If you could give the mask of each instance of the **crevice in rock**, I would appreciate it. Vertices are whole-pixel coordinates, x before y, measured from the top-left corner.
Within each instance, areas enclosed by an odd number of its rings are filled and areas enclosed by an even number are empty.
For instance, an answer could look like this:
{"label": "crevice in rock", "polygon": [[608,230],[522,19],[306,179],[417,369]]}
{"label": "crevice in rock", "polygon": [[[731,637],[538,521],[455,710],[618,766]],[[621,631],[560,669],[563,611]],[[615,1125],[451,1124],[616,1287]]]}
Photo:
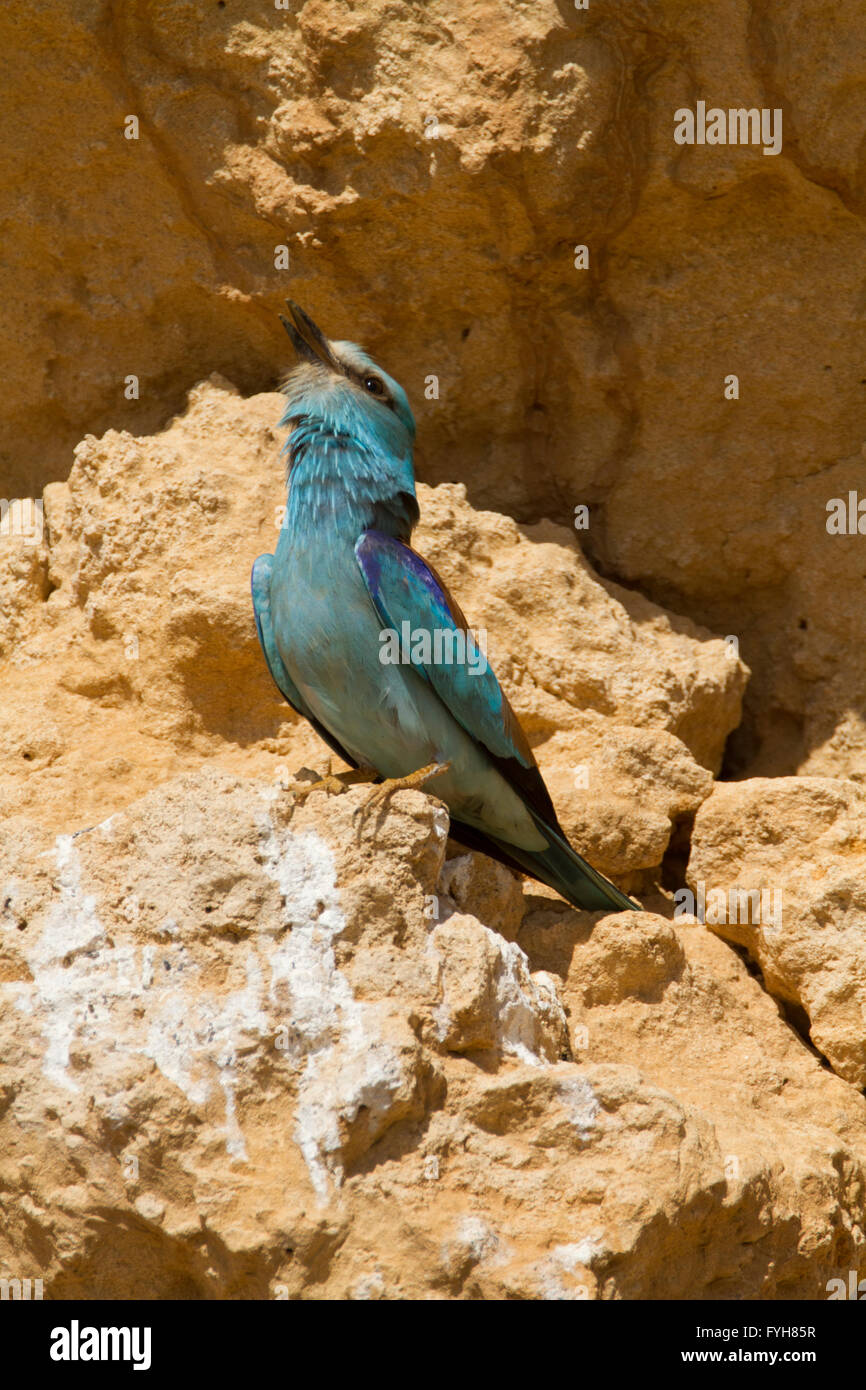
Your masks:
{"label": "crevice in rock", "polygon": [[811,1027],[808,1014],[804,1007],[795,1001],[784,999],[769,989],[762,968],[746,946],[732,941],[724,937],[720,937],[740,958],[749,974],[759,983],[762,989],[776,1004],[780,1017],[797,1036],[815,1058],[828,1070],[832,1072],[833,1068],[827,1059],[814,1044],[811,1039]]}
{"label": "crevice in rock", "polygon": [[783,777],[795,775],[805,756],[805,717],[790,710],[772,709],[767,712],[766,721],[769,733],[761,733],[748,701],[744,701],[744,718],[740,724],[727,738],[722,765],[718,777],[718,781],[739,781],[754,777]]}
{"label": "crevice in rock", "polygon": [[[806,755],[806,722],[804,716],[792,710],[770,710],[764,723],[770,725],[772,732],[769,738],[759,727],[759,719],[762,712],[759,707],[760,687],[753,657],[751,666],[752,674],[744,692],[741,722],[728,734],[717,781],[739,781],[758,776],[770,778],[796,775]],[[623,577],[605,558],[604,551],[593,544],[588,531],[580,535],[580,544],[585,558],[602,582],[636,594],[663,609],[675,631],[679,622],[688,622],[717,633],[719,624],[713,624],[688,595],[678,590],[674,593],[650,581],[639,582]]]}
{"label": "crevice in rock", "polygon": [[831,1070],[829,1062],[812,1043],[809,1016],[801,1004],[795,1002],[777,998],[780,1015],[820,1062]]}
{"label": "crevice in rock", "polygon": [[663,857],[660,872],[661,887],[669,891],[676,891],[685,885],[687,868],[691,851],[691,842],[696,812],[689,812],[675,820],[669,841]]}

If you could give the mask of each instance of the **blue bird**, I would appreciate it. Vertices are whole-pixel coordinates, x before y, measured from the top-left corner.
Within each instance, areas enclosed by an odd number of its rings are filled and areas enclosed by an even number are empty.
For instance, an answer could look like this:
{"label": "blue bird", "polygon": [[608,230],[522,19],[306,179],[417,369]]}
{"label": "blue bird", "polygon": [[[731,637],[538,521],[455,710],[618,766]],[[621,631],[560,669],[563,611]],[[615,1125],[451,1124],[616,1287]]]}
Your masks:
{"label": "blue bird", "polygon": [[398,787],[421,786],[435,779],[435,793],[449,807],[454,839],[554,888],[574,907],[592,910],[637,910],[637,905],[588,864],[568,843],[526,738],[494,674],[469,633],[465,618],[436,573],[409,545],[419,515],[413,468],[414,419],[405,391],[355,343],[328,340],[300,307],[288,300],[292,321],[280,316],[300,360],[284,385],[288,501],[275,555],[260,555],[252,569],[252,594],[258,634],[271,675],[285,699],[355,771],[319,784],[341,790],[349,780],[380,782],[371,799],[380,802]]}

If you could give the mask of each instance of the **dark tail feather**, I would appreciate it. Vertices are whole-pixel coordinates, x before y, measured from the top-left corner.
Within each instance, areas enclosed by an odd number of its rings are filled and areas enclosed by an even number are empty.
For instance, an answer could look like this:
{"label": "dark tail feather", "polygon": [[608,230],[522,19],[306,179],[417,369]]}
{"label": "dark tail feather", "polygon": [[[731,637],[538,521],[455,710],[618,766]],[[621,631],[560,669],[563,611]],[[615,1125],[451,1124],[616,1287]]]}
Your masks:
{"label": "dark tail feather", "polygon": [[451,836],[471,849],[479,850],[553,888],[577,909],[593,911],[641,911],[640,907],[611,883],[576,852],[563,836],[530,811],[539,830],[548,841],[548,849],[543,851],[528,851],[452,819]]}

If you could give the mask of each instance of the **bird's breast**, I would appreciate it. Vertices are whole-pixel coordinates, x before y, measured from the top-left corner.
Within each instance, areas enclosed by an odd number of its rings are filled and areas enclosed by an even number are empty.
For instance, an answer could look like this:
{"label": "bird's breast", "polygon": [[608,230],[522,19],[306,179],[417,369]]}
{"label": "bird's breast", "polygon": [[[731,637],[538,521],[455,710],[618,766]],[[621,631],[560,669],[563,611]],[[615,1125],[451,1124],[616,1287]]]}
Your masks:
{"label": "bird's breast", "polygon": [[291,676],[315,715],[360,762],[374,762],[383,742],[394,741],[398,730],[413,723],[414,703],[407,683],[421,679],[406,668],[390,666],[380,661],[382,624],[368,592],[351,544],[329,544],[310,549],[286,546],[282,555],[278,546],[271,588],[271,609],[277,646]]}
{"label": "bird's breast", "polygon": [[273,566],[270,606],[276,644],[289,674],[315,717],[359,763],[374,767],[385,777],[402,776],[435,761],[452,764],[433,789],[461,819],[527,848],[536,849],[544,845],[520,799],[493,768],[484,749],[466,733],[428,683],[412,665],[381,660],[387,632],[373,604],[355,556],[353,543],[327,542],[303,548],[280,539]]}

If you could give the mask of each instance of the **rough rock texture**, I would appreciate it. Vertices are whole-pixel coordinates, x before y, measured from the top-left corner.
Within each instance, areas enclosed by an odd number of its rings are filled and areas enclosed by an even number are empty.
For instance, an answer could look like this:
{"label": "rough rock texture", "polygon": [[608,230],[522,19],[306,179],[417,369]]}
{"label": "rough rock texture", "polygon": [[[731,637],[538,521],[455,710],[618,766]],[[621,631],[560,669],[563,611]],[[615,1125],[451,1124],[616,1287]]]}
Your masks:
{"label": "rough rock texture", "polygon": [[[268,394],[245,401],[218,379],[195,388],[188,411],[160,435],[138,439],[113,432],[80,444],[68,483],[51,484],[45,491],[45,533],[40,547],[12,538],[0,557],[11,573],[0,648],[4,698],[0,711],[0,810],[22,812],[61,832],[86,826],[180,769],[216,755],[225,766],[259,772],[288,784],[300,764],[323,767],[329,751],[280,698],[263,663],[252,620],[248,578],[254,556],[275,546],[285,485],[276,429],[282,398]],[[634,886],[660,866],[674,826],[709,794],[727,734],[738,723],[746,670],[722,641],[627,591],[600,581],[580,554],[573,534],[550,524],[521,529],[510,518],[472,510],[458,484],[419,489],[423,520],[416,542],[442,572],[474,626],[487,628],[489,656],[531,738],[569,832],[604,871],[627,877]]]}
{"label": "rough rock texture", "polygon": [[[841,0],[831,17],[782,0],[635,1],[505,0],[292,0],[288,11],[248,0],[194,6],[178,0],[12,0],[0,9],[0,49],[11,57],[0,103],[3,264],[0,268],[0,340],[5,348],[0,465],[0,1275],[44,1277],[49,1295],[270,1297],[823,1297],[828,1278],[864,1268],[866,1085],[863,534],[829,534],[827,503],[864,487],[866,309],[859,5]],[[283,494],[274,386],[291,357],[275,314],[288,291],[333,335],[360,339],[407,387],[419,422],[420,548],[437,565],[476,627],[529,735],[567,832],[586,856],[654,911],[596,921],[479,856],[455,853],[437,801],[408,793],[371,821],[359,791],[293,808],[284,790],[304,767],[325,770],[327,750],[275,694],[256,643],[247,586],[252,558],[275,545]],[[673,144],[674,110],[699,102],[780,109],[784,150]],[[712,892],[768,893],[773,920],[729,920]],[[44,483],[44,535],[19,536],[10,499],[39,497]],[[707,920],[672,914],[686,868]]]}
{"label": "rough rock texture", "polygon": [[[861,785],[841,779],[803,777],[718,784],[699,810],[694,828],[687,878],[695,895],[700,881],[704,884],[707,923],[724,938],[746,947],[761,967],[767,987],[776,996],[801,1007],[807,1016],[811,1039],[839,1074],[861,1088],[866,1087],[866,806]],[[731,900],[732,889],[751,893],[755,901]]]}
{"label": "rough rock texture", "polygon": [[[13,0],[0,13],[0,48],[12,55],[0,110],[9,132],[0,144],[6,254],[0,276],[0,340],[8,345],[3,398],[2,495],[38,494],[46,479],[66,477],[70,450],[86,431],[122,426],[140,434],[165,420],[195,381],[218,368],[247,390],[270,388],[288,358],[275,312],[289,286],[335,335],[362,338],[407,386],[419,414],[422,477],[466,482],[473,502],[531,521],[546,516],[569,525],[575,505],[590,504],[589,552],[619,579],[739,642],[755,676],[731,766],[762,773],[852,774],[864,765],[866,726],[857,654],[864,648],[862,537],[826,534],[826,502],[862,485],[866,428],[862,123],[859,96],[862,6],[841,0],[831,14],[783,1],[594,0],[582,11],[566,0],[437,0],[418,6],[403,0],[293,0],[286,11],[252,0],[193,6],[173,0],[45,0],[38,8]],[[783,152],[766,158],[759,147],[676,146],[673,113],[700,100],[783,112]],[[739,400],[725,400],[724,378],[739,376]],[[575,246],[587,245],[589,269],[575,269]],[[124,395],[128,375],[139,377],[139,398]],[[439,397],[424,397],[429,375],[439,378]],[[139,118],[138,139],[126,139],[130,114]]]}
{"label": "rough rock texture", "polygon": [[211,767],[171,781],[90,830],[57,836],[19,817],[4,829],[1,842],[0,993],[4,1018],[0,1120],[0,1264],[42,1277],[49,1297],[581,1298],[820,1297],[828,1279],[866,1262],[862,1225],[866,1099],[819,1067],[730,949],[695,925],[675,925],[651,914],[594,919],[547,897],[530,897],[519,942],[508,942],[471,913],[471,875],[463,874],[464,904],[459,908],[441,886],[448,820],[441,805],[417,792],[398,794],[388,814],[365,814],[363,788],[334,799],[316,792],[299,808],[268,781],[244,779]]}
{"label": "rough rock texture", "polygon": [[[572,531],[472,509],[461,486],[422,487],[418,547],[435,562],[476,625],[530,736],[567,830],[587,855],[662,913],[595,920],[478,855],[447,852],[447,816],[433,798],[405,793],[384,816],[363,814],[364,790],[295,806],[285,789],[303,766],[325,767],[324,745],[276,696],[256,646],[246,582],[252,557],[275,541],[282,495],[276,395],[244,399],[217,377],[195,388],[187,411],[159,435],[86,437],[67,481],[46,488],[41,542],[6,536],[3,548],[0,901],[2,1268],[43,1281],[54,1296],[623,1298],[816,1296],[863,1261],[866,1100],[846,1081],[828,1074],[733,950],[692,919],[675,919],[658,883],[676,872],[693,820],[699,854],[705,805],[788,783],[713,783],[748,673],[729,644],[594,574]],[[812,1037],[849,1080],[855,1022],[847,1000],[824,990],[825,1012]],[[808,997],[767,971],[767,984],[787,1000]]]}

